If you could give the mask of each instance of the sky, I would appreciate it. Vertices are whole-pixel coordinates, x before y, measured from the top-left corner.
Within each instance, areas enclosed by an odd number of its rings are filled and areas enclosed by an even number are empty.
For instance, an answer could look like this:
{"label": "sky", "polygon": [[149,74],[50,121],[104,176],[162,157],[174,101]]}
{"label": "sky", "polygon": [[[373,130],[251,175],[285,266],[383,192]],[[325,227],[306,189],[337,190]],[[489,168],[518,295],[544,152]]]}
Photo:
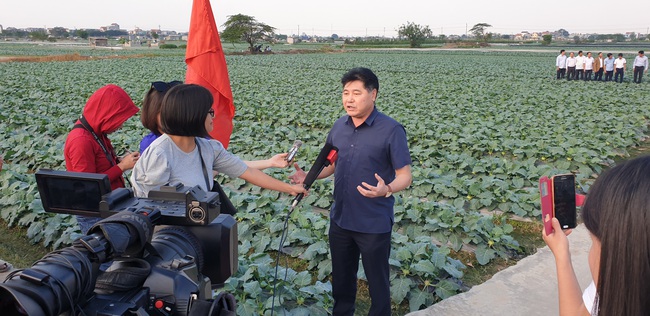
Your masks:
{"label": "sky", "polygon": [[[554,31],[562,28],[572,33],[599,33],[603,34],[633,32],[647,34],[650,29],[650,1],[635,0],[625,7],[620,15],[614,8],[596,18],[594,14],[596,9],[614,5],[611,0],[594,0],[589,2],[589,7],[581,12],[572,12],[571,2],[555,2],[520,0],[469,0],[461,1],[419,0],[372,0],[339,0],[317,1],[293,0],[210,0],[219,30],[229,15],[242,14],[253,16],[259,21],[276,28],[276,33],[289,35],[300,34],[328,36],[334,34],[341,36],[380,36],[395,37],[400,25],[411,22],[430,27],[434,35],[463,35],[476,23],[487,23],[492,25],[486,32],[513,34],[523,31]],[[4,27],[62,27],[76,29],[91,28],[95,29],[115,23],[119,24],[121,29],[131,30],[137,26],[144,30],[153,29],[172,30],[180,32],[188,32],[192,0],[6,0],[0,7],[0,24]]]}

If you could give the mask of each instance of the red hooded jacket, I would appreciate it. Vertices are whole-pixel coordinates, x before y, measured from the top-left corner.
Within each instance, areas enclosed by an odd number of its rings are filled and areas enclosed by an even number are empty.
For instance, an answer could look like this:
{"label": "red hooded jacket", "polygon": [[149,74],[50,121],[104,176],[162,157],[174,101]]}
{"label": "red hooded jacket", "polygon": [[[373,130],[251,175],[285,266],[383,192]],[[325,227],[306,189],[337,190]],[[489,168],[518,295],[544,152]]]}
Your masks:
{"label": "red hooded jacket", "polygon": [[[111,84],[103,87],[94,92],[88,100],[83,111],[83,116],[109,151],[113,161],[109,161],[108,157],[90,132],[83,128],[75,128],[69,133],[64,146],[64,154],[67,171],[98,173],[108,174],[112,190],[124,186],[123,172],[117,165],[117,159],[110,141],[107,136],[121,127],[124,122],[139,111],[129,96],[122,88]],[[79,119],[75,124],[80,124]]]}

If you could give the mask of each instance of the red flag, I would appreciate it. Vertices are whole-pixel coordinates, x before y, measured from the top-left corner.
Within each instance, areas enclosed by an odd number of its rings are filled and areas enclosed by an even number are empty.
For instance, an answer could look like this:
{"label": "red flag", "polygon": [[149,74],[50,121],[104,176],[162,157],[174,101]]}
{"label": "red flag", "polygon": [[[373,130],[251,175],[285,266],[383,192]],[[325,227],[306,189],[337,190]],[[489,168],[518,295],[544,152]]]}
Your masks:
{"label": "red flag", "polygon": [[226,62],[220,39],[209,0],[194,0],[192,9],[185,61],[187,65],[187,69],[185,82],[201,85],[209,89],[213,96],[214,100],[212,107],[215,111],[214,128],[210,133],[211,137],[218,140],[227,148],[233,128],[232,120],[234,116],[235,110]]}

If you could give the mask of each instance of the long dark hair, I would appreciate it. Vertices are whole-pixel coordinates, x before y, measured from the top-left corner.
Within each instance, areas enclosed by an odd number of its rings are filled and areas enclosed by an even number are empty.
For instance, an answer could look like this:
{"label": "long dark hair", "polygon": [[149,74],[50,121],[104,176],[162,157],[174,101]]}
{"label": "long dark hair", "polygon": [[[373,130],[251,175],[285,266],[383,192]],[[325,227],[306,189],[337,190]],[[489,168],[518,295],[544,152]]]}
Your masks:
{"label": "long dark hair", "polygon": [[620,164],[601,175],[590,189],[582,211],[582,216],[586,227],[601,242],[600,268],[598,272],[597,298],[592,313],[600,315],[650,315],[650,156],[643,156]]}

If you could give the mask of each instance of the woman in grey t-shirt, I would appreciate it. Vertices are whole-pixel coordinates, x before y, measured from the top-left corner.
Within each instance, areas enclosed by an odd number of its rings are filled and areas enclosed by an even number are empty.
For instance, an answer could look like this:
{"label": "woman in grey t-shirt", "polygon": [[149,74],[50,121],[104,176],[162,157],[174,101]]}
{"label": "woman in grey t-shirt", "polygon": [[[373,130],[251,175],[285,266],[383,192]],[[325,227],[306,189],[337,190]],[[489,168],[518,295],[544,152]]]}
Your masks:
{"label": "woman in grey t-shirt", "polygon": [[227,151],[219,141],[203,138],[214,128],[213,124],[214,112],[211,107],[213,102],[212,94],[204,87],[194,84],[181,84],[173,87],[168,91],[162,101],[160,117],[160,128],[164,134],[154,141],[142,154],[131,175],[135,195],[139,197],[146,197],[149,191],[157,187],[168,183],[179,182],[187,186],[199,185],[203,189],[207,191],[211,189],[212,183],[212,171],[216,171],[232,177],[239,177],[257,186],[294,195],[305,192],[304,186],[288,184],[271,177],[257,169],[249,167],[241,159]]}

